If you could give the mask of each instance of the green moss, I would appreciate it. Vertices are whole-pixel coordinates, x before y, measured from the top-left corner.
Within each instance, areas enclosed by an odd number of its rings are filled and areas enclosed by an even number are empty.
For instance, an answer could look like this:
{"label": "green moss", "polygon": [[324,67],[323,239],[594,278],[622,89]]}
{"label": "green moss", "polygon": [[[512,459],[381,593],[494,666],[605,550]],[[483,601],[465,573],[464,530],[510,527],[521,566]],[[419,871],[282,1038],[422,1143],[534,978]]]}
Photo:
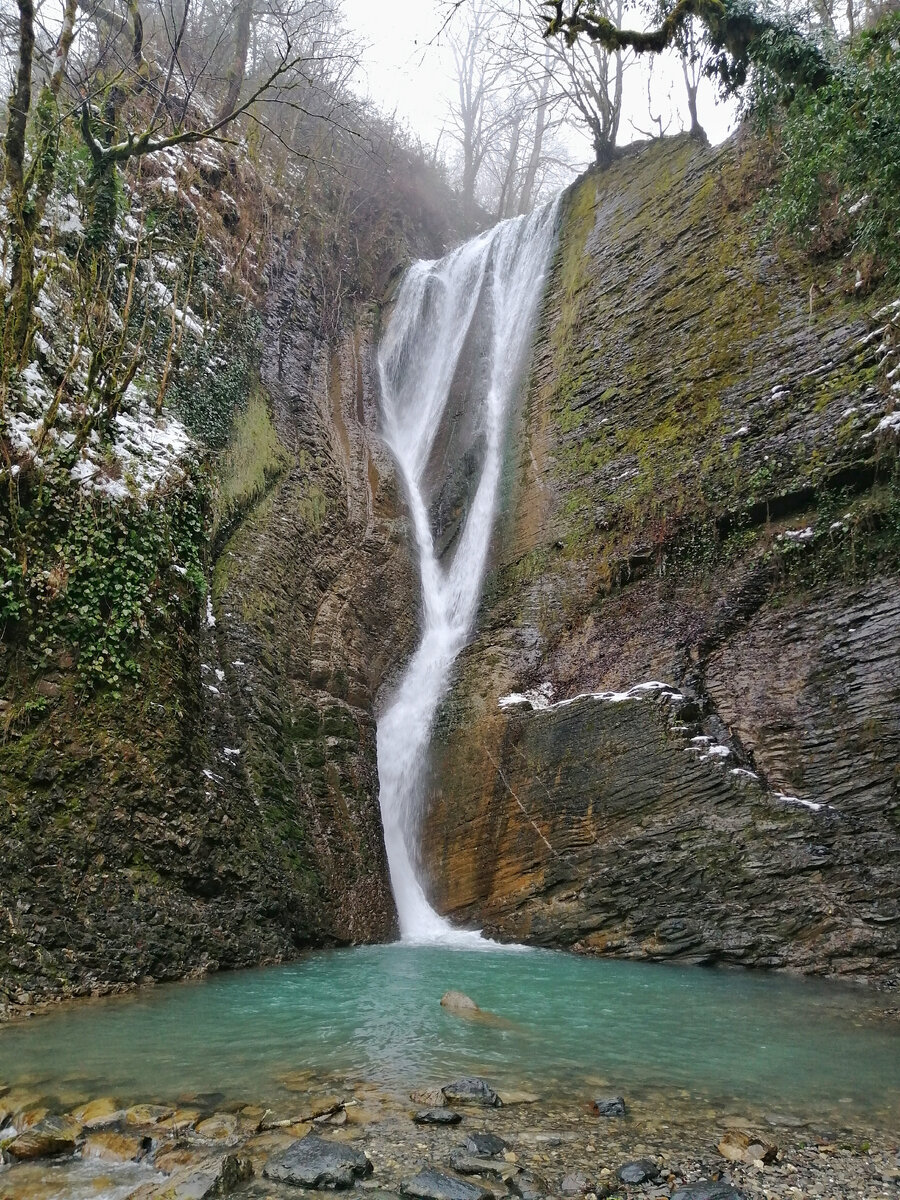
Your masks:
{"label": "green moss", "polygon": [[212,536],[233,523],[234,519],[262,497],[271,485],[291,464],[292,458],[279,439],[272,420],[264,391],[257,385],[249,395],[245,408],[236,415],[228,443],[219,460],[217,473],[219,482],[214,501],[212,524]]}

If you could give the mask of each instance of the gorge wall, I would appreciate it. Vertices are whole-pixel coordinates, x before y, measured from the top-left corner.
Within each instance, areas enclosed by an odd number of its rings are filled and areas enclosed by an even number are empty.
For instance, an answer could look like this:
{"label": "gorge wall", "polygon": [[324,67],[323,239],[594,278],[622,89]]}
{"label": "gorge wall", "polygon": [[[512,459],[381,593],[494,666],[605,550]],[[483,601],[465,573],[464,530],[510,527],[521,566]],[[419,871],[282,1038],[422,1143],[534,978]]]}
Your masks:
{"label": "gorge wall", "polygon": [[900,486],[889,374],[896,365],[899,309],[890,296],[848,294],[833,281],[833,268],[766,241],[758,214],[759,165],[753,153],[732,144],[715,150],[681,137],[654,145],[580,181],[566,199],[560,244],[544,303],[531,377],[509,448],[505,503],[478,625],[439,718],[423,843],[431,896],[440,912],[502,938],[601,953],[702,963],[727,962],[897,981],[900,928]]}
{"label": "gorge wall", "polygon": [[[304,238],[285,237],[269,263],[262,319],[260,385],[237,417],[229,446],[210,465],[222,518],[209,547],[210,605],[145,642],[139,683],[85,692],[71,654],[63,653],[36,677],[18,671],[12,646],[0,652],[0,715],[35,714],[1,730],[0,795],[4,803],[4,851],[0,874],[0,1017],[49,998],[119,990],[136,984],[293,957],[302,947],[390,939],[396,928],[378,809],[374,713],[376,694],[415,640],[416,609],[414,570],[389,458],[376,438],[374,340],[379,307],[362,296],[347,304],[341,330],[328,337],[323,323],[322,264]],[[410,255],[441,251],[447,229],[398,210],[396,237],[383,245],[377,290]]]}

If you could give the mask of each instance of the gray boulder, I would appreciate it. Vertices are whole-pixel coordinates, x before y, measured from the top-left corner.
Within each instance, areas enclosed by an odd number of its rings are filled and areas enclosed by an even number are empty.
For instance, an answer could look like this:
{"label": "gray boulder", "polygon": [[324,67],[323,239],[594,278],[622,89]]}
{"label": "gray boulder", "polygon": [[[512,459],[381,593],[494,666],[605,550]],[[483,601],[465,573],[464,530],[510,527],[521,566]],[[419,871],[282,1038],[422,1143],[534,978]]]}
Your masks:
{"label": "gray boulder", "polygon": [[476,1104],[491,1107],[499,1107],[502,1103],[498,1094],[484,1079],[477,1077],[464,1077],[454,1082],[446,1085],[441,1090],[446,1099],[451,1103]]}
{"label": "gray boulder", "polygon": [[493,1200],[493,1193],[484,1187],[454,1177],[433,1168],[425,1168],[401,1187],[401,1194],[421,1200]]}
{"label": "gray boulder", "polygon": [[493,1157],[502,1153],[508,1149],[508,1144],[503,1139],[492,1133],[483,1131],[473,1131],[465,1137],[465,1148],[471,1154],[481,1157]]}
{"label": "gray boulder", "polygon": [[623,1097],[619,1096],[605,1097],[595,1099],[592,1106],[594,1114],[600,1116],[610,1118],[618,1118],[626,1116],[626,1105]]}
{"label": "gray boulder", "polygon": [[277,1182],[318,1189],[339,1189],[352,1187],[356,1179],[370,1175],[373,1169],[371,1163],[364,1153],[348,1145],[327,1140],[312,1134],[308,1134],[268,1160],[263,1171],[264,1177]]}
{"label": "gray boulder", "polygon": [[450,1108],[428,1108],[417,1112],[413,1117],[414,1124],[423,1125],[449,1125],[458,1124],[461,1120],[461,1115]]}
{"label": "gray boulder", "polygon": [[656,1180],[659,1175],[659,1169],[656,1163],[647,1159],[643,1159],[623,1164],[616,1172],[618,1179],[622,1182],[628,1184],[640,1184]]}

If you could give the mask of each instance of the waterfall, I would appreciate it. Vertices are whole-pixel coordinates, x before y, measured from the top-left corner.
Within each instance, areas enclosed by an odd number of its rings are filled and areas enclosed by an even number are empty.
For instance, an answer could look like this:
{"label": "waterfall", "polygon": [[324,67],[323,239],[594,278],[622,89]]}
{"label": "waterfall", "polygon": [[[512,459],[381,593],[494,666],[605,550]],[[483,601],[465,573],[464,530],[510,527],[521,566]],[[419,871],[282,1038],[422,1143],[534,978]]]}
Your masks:
{"label": "waterfall", "polygon": [[[555,241],[558,200],[529,216],[506,221],[466,243],[439,260],[416,262],[405,276],[378,355],[384,432],[406,491],[418,555],[423,610],[421,640],[378,724],[377,744],[380,799],[389,867],[403,941],[479,940],[479,935],[455,930],[428,903],[417,870],[418,831],[434,715],[449,685],[451,667],[470,634],[478,605],[497,504],[508,413],[525,366],[538,305]],[[464,518],[449,562],[440,562],[430,519],[426,476],[465,344],[475,336],[484,352],[465,402],[467,419],[476,421],[481,450],[480,472],[468,491]]]}

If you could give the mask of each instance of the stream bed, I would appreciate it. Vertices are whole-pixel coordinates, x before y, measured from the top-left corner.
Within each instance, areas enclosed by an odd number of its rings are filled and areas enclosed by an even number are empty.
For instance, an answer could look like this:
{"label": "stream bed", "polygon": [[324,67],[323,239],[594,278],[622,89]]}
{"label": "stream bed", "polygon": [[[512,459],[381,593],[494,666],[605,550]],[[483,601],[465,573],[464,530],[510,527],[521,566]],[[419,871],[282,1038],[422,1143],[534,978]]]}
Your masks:
{"label": "stream bed", "polygon": [[[145,989],[128,996],[80,1003],[0,1028],[0,1082],[54,1107],[71,1105],[88,1096],[113,1095],[134,1102],[213,1092],[227,1101],[282,1103],[300,1076],[368,1081],[401,1091],[442,1084],[463,1074],[482,1074],[498,1087],[532,1090],[543,1097],[585,1102],[603,1090],[637,1095],[659,1091],[682,1104],[753,1107],[888,1131],[900,1127],[900,1025],[887,1011],[891,999],[851,986],[780,976],[589,959],[547,951],[496,948],[464,949],[399,944],[313,953],[297,963]],[[441,1008],[440,997],[448,988],[467,992],[486,1014],[467,1019]]]}

